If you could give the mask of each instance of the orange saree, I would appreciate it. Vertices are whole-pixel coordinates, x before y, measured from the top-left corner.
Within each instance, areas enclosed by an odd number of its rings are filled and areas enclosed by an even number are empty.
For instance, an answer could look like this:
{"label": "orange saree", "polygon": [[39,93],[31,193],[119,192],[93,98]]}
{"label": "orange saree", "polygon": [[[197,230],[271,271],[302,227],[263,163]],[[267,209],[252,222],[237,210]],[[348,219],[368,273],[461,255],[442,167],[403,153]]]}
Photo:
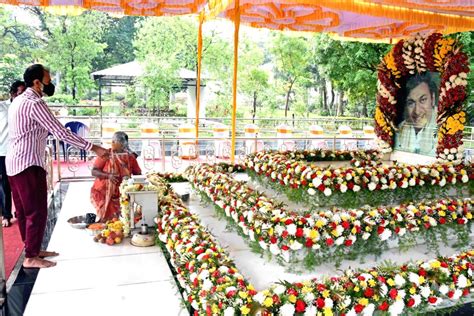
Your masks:
{"label": "orange saree", "polygon": [[[120,206],[119,199],[120,195],[119,188],[120,184],[114,184],[111,179],[96,178],[91,189],[91,204],[95,207],[97,216],[102,221],[109,220],[120,215]],[[108,174],[112,173],[119,176],[120,183],[127,176],[141,174],[141,170],[134,155],[127,153],[123,153],[119,154],[110,152],[110,154],[108,158],[97,157],[93,167],[98,169]]]}

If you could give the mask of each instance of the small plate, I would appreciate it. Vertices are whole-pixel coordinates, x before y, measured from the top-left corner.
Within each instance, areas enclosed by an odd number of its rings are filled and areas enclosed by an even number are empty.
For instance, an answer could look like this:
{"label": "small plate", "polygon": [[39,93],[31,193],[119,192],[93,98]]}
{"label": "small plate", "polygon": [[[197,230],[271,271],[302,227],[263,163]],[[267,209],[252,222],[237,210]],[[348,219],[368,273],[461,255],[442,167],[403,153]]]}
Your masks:
{"label": "small plate", "polygon": [[67,222],[71,225],[71,227],[78,229],[85,229],[88,225],[86,222],[86,216],[82,215],[80,216],[76,216],[69,219],[68,220]]}

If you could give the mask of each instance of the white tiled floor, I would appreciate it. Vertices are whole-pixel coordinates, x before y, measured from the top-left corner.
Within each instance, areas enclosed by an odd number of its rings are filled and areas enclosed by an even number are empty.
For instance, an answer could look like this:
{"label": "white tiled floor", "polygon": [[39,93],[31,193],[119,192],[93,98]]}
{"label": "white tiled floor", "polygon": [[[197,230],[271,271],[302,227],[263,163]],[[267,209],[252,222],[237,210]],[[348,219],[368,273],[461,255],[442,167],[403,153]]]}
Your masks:
{"label": "white tiled floor", "polygon": [[67,222],[68,218],[78,215],[82,215],[92,210],[89,200],[91,182],[71,183],[48,248],[61,254],[54,259],[59,263],[56,267],[40,270],[25,312],[26,316],[49,315],[53,316],[74,315],[133,315],[148,314],[159,309],[161,315],[188,315],[187,311],[182,308],[180,297],[168,266],[160,249],[156,247],[139,248],[130,245],[127,238],[122,244],[113,246],[95,243],[87,231],[71,228]]}

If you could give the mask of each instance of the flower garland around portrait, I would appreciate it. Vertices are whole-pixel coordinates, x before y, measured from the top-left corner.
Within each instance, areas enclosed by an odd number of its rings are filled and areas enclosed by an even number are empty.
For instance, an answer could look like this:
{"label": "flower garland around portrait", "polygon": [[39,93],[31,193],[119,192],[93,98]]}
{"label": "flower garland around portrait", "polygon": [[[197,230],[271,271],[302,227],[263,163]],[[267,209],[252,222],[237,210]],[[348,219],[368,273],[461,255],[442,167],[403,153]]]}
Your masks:
{"label": "flower garland around portrait", "polygon": [[[399,247],[408,232],[410,240],[419,236],[424,236],[427,242],[436,248],[435,235],[431,234],[431,228],[439,227],[438,231],[446,237],[446,229],[453,229],[461,239],[459,243],[465,245],[469,241],[468,232],[472,221],[473,201],[469,199],[447,199],[405,204],[394,207],[367,207],[348,210],[338,209],[300,214],[286,210],[277,202],[228,175],[217,170],[214,166],[200,165],[187,169],[185,175],[198,191],[202,192],[222,210],[228,219],[235,223],[240,231],[252,242],[256,242],[264,250],[286,262],[296,263],[302,260],[306,266],[317,265],[329,259],[337,263],[350,256],[360,256],[369,253],[380,253],[388,244],[388,239],[398,237]],[[304,256],[298,253],[304,251]]]}
{"label": "flower garland around portrait", "polygon": [[379,66],[378,75],[375,120],[375,131],[382,145],[382,150],[389,151],[394,145],[393,139],[396,131],[395,123],[398,111],[397,97],[405,77],[428,71],[441,73],[441,81],[439,90],[438,113],[437,122],[439,127],[438,134],[437,157],[440,162],[462,163],[464,151],[462,140],[463,131],[466,120],[463,105],[467,97],[467,74],[470,70],[468,56],[461,50],[461,46],[456,40],[449,38],[443,38],[441,34],[435,33],[427,37],[418,36],[409,40],[400,40],[384,58]]}

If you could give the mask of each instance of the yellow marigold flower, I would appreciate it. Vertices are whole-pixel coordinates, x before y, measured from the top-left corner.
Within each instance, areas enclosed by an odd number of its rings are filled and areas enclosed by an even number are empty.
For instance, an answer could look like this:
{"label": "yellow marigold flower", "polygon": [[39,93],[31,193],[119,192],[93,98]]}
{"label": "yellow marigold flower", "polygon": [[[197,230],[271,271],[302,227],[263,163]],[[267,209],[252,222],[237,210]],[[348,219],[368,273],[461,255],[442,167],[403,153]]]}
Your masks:
{"label": "yellow marigold flower", "polygon": [[248,293],[243,291],[239,291],[239,296],[244,299],[248,297]]}
{"label": "yellow marigold flower", "polygon": [[331,308],[327,307],[325,307],[324,310],[324,316],[333,316],[333,312],[332,312]]}
{"label": "yellow marigold flower", "polygon": [[295,295],[293,295],[293,294],[288,297],[289,302],[294,303],[295,303],[297,299]]}
{"label": "yellow marigold flower", "polygon": [[354,289],[355,292],[359,292],[360,290],[361,289],[357,286],[355,286]]}
{"label": "yellow marigold flower", "polygon": [[439,268],[441,267],[441,263],[437,260],[434,261],[429,265],[433,268]]}
{"label": "yellow marigold flower", "polygon": [[425,278],[423,276],[419,276],[419,284],[423,284],[425,282]]}
{"label": "yellow marigold flower", "polygon": [[312,240],[313,239],[317,238],[319,234],[318,231],[317,231],[313,229],[309,232],[309,236]]}
{"label": "yellow marigold flower", "polygon": [[367,298],[362,298],[360,299],[359,299],[358,303],[364,306],[367,306],[369,302]]}
{"label": "yellow marigold flower", "polygon": [[466,218],[470,220],[471,219],[473,218],[472,212],[471,214],[470,212],[466,214]]}
{"label": "yellow marigold flower", "polygon": [[326,289],[326,291],[325,289],[322,293],[322,295],[324,298],[328,298],[330,295],[330,291]]}
{"label": "yellow marigold flower", "polygon": [[273,234],[273,227],[271,227],[268,231],[269,236],[272,236]]}
{"label": "yellow marigold flower", "polygon": [[311,287],[303,286],[302,290],[301,290],[303,294],[309,293],[312,292],[312,288]]}
{"label": "yellow marigold flower", "polygon": [[362,287],[363,288],[367,288],[367,282],[365,281],[361,281],[360,284]]}
{"label": "yellow marigold flower", "polygon": [[413,295],[414,294],[416,293],[416,288],[415,287],[411,287],[409,290],[409,293]]}
{"label": "yellow marigold flower", "polygon": [[317,228],[320,228],[324,226],[324,222],[322,220],[318,219],[315,225],[316,225]]}
{"label": "yellow marigold flower", "polygon": [[265,307],[269,307],[273,305],[273,299],[271,297],[267,297],[263,302],[263,304]]}
{"label": "yellow marigold flower", "polygon": [[368,283],[370,287],[374,287],[376,284],[375,280],[371,279],[368,281]]}
{"label": "yellow marigold flower", "polygon": [[250,310],[250,308],[249,308],[245,305],[241,307],[240,310],[243,315],[245,315],[249,314]]}
{"label": "yellow marigold flower", "polygon": [[446,216],[446,213],[444,211],[440,211],[439,210],[438,215],[442,217]]}
{"label": "yellow marigold flower", "polygon": [[388,285],[393,287],[395,284],[394,280],[390,278],[390,279],[387,280],[387,283]]}

